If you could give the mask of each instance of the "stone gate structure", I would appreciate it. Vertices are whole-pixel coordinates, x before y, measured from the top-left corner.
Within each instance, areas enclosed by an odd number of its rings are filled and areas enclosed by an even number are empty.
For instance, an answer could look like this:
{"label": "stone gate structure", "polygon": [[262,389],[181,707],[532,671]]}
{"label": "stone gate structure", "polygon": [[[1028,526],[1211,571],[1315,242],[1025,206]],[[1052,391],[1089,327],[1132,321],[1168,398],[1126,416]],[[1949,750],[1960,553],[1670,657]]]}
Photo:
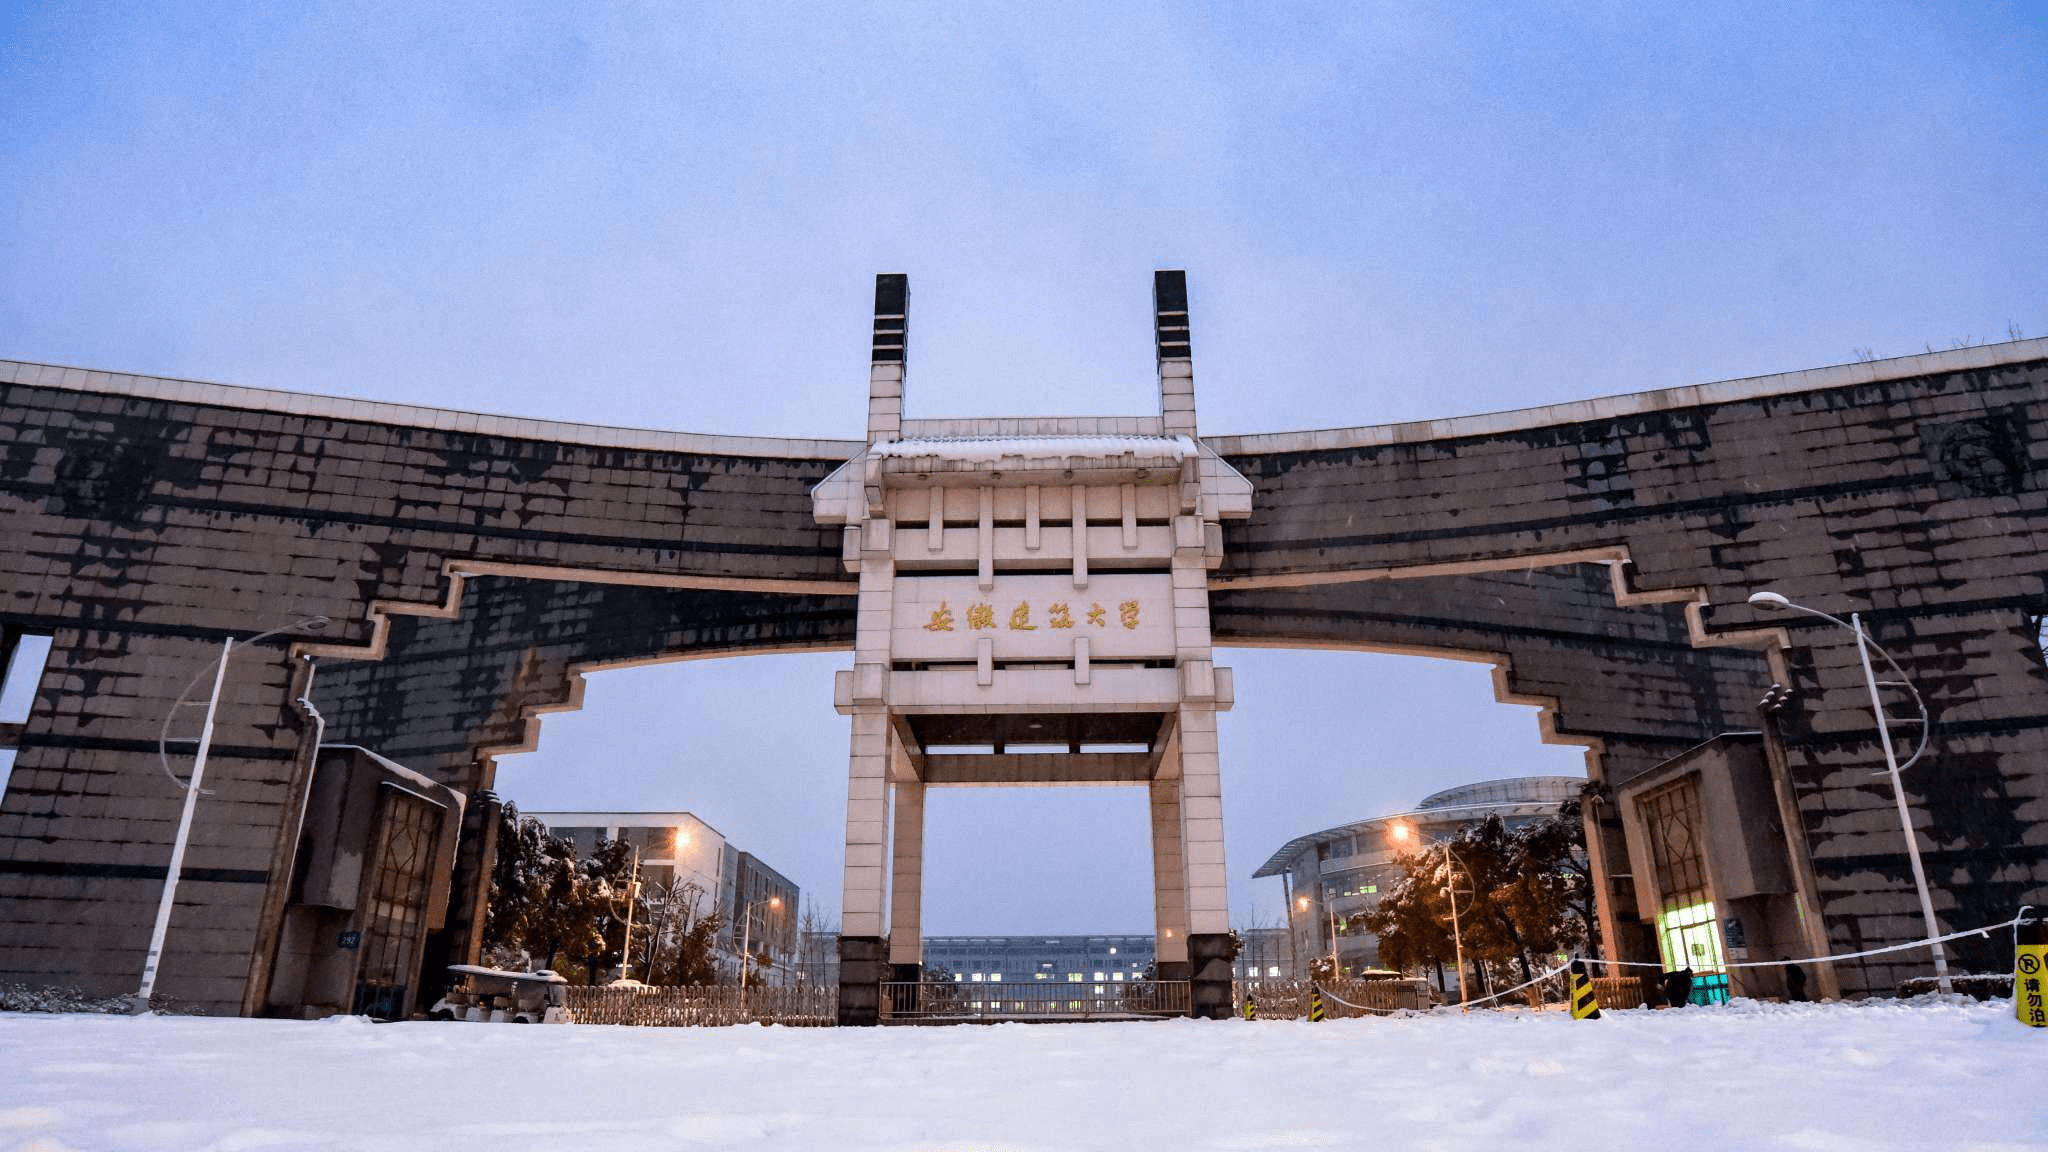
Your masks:
{"label": "stone gate structure", "polygon": [[[868,437],[849,441],[774,440],[590,427],[0,361],[0,625],[10,657],[49,637],[31,709],[0,728],[16,759],[0,805],[0,979],[127,992],[138,978],[182,796],[157,763],[157,736],[179,693],[220,644],[314,613],[335,621],[319,638],[269,641],[234,658],[158,989],[216,1012],[288,1014],[351,1006],[306,989],[369,980],[363,962],[331,954],[351,932],[404,943],[405,988],[374,987],[376,1003],[415,1002],[444,963],[476,957],[495,826],[494,757],[531,746],[540,714],[576,706],[583,672],[652,661],[808,649],[852,650],[839,703],[855,715],[850,795],[910,797],[934,775],[1016,772],[992,751],[960,764],[928,747],[1029,742],[1008,720],[954,721],[912,710],[909,684],[980,690],[1044,681],[1021,715],[1062,724],[1061,739],[1147,751],[1066,754],[1061,771],[1156,783],[1176,736],[1183,773],[1229,692],[1210,646],[1312,646],[1446,655],[1492,662],[1502,698],[1542,705],[1546,739],[1585,745],[1594,790],[1587,812],[1605,948],[1620,958],[1656,958],[1655,924],[1672,895],[1640,806],[1691,779],[1700,819],[1741,822],[1746,862],[1707,861],[1720,904],[1776,899],[1774,948],[1843,952],[1919,937],[1919,915],[1851,637],[1817,621],[1763,616],[1744,602],[1765,588],[1838,615],[1858,609],[1934,709],[1932,751],[1906,782],[1940,918],[1952,930],[2006,919],[2019,903],[2048,904],[2048,726],[2040,629],[2048,341],[2034,340],[1421,424],[1255,435],[1197,435],[1183,280],[1155,279],[1163,413],[1114,422],[924,425],[903,415],[904,285],[880,282]],[[884,916],[881,854],[915,855],[900,815],[894,835],[848,820],[848,958],[909,964]],[[1069,607],[1120,604],[1170,595],[1175,630],[1125,654],[1052,642],[1051,591]],[[416,858],[447,859],[445,892],[397,920],[376,911],[395,816],[439,795],[439,817],[411,820]],[[1018,459],[904,443],[990,435],[1190,438],[1149,456],[1106,441]],[[1190,946],[1218,925],[1193,894],[1211,880],[1188,846],[1207,833],[1184,785],[1179,815]],[[963,589],[952,633],[923,631],[937,605],[895,596],[917,565]],[[1926,964],[1911,951],[1836,967],[1844,992],[1885,991]],[[1171,675],[1137,710],[1061,710],[1127,672]],[[358,748],[347,816],[318,781],[342,746]],[[1959,963],[1996,968],[1997,942],[1960,941]],[[992,630],[966,623],[974,603],[1003,608]],[[1750,783],[1715,801],[1721,762]],[[319,939],[287,929],[306,922],[345,929]],[[1134,595],[1109,590],[1128,575],[1152,582]],[[889,619],[862,610],[887,587]],[[1017,603],[1038,632],[1007,628]],[[1715,752],[1759,738],[1761,754]]]}
{"label": "stone gate structure", "polygon": [[1188,981],[1196,1015],[1223,1019],[1231,1007],[1231,964],[1216,714],[1232,701],[1230,670],[1214,666],[1207,575],[1223,561],[1221,523],[1251,512],[1250,484],[1197,442],[1184,277],[1160,272],[1154,290],[1161,410],[1159,417],[916,421],[903,418],[903,337],[908,285],[901,275],[879,280],[867,447],[813,490],[817,518],[843,528],[845,567],[859,576],[854,666],[837,677],[835,704],[852,719],[840,973],[842,1023],[874,1023],[884,958],[892,981],[921,979],[922,814],[927,786],[1142,785],[1149,789],[1159,978]]}

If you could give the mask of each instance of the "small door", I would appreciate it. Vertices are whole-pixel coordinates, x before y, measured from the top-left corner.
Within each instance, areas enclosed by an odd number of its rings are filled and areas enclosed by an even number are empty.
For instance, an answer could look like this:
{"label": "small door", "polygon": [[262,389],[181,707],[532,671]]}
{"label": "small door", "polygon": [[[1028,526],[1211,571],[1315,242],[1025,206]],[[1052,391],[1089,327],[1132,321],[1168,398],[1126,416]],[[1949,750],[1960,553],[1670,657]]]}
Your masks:
{"label": "small door", "polygon": [[360,913],[362,952],[352,1006],[353,1013],[391,1019],[402,1019],[410,1009],[409,994],[417,976],[435,844],[442,821],[442,810],[414,795],[386,785],[384,810],[373,854],[373,874]]}
{"label": "small door", "polygon": [[1696,777],[1687,776],[1645,795],[1638,803],[1649,839],[1658,897],[1656,932],[1666,970],[1692,969],[1694,976],[1688,1001],[1696,1004],[1721,1003],[1730,997],[1724,945],[1706,867],[1700,800]]}

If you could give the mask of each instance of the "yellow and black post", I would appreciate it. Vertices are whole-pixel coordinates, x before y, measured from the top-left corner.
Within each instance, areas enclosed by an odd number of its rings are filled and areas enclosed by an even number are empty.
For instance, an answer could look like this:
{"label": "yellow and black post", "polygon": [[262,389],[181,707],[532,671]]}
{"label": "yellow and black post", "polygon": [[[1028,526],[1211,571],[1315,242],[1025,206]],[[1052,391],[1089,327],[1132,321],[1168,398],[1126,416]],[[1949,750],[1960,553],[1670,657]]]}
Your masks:
{"label": "yellow and black post", "polygon": [[1570,964],[1571,1015],[1573,1019],[1598,1019],[1600,1015],[1599,1006],[1584,963],[1581,959],[1573,959]]}
{"label": "yellow and black post", "polygon": [[2023,922],[2016,926],[2016,950],[2014,974],[2014,1001],[2016,1015],[2020,1022],[2035,1027],[2048,1028],[2048,1005],[2044,1005],[2044,984],[2048,984],[2048,921],[2037,919]]}
{"label": "yellow and black post", "polygon": [[1324,1000],[1318,985],[1312,983],[1309,994],[1309,1021],[1314,1022],[1319,1022],[1325,1019],[1326,1012]]}
{"label": "yellow and black post", "polygon": [[1248,991],[1244,996],[1242,1014],[1244,1020],[1256,1020],[1257,1011],[1255,999]]}

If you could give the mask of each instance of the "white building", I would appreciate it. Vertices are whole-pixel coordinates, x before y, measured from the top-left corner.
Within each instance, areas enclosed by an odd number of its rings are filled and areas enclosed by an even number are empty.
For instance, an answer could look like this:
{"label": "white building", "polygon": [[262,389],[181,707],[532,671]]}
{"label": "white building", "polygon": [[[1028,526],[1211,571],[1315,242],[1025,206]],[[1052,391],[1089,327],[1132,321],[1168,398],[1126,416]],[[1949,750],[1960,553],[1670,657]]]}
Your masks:
{"label": "white building", "polygon": [[736,971],[742,943],[757,955],[765,949],[777,962],[766,979],[774,985],[792,977],[799,887],[755,856],[731,846],[717,830],[689,812],[582,812],[521,812],[545,824],[551,835],[571,841],[581,856],[593,852],[601,840],[623,840],[639,849],[641,882],[650,890],[673,890],[680,885],[695,885],[702,898],[697,914],[717,913],[726,924],[718,940],[721,963]]}
{"label": "white building", "polygon": [[[1377,906],[1384,886],[1398,877],[1400,859],[1420,846],[1450,837],[1463,828],[1498,814],[1511,829],[1553,816],[1561,803],[1579,794],[1586,781],[1583,777],[1547,776],[1498,779],[1459,786],[1429,795],[1413,811],[1387,814],[1315,832],[1287,842],[1253,874],[1255,878],[1274,876],[1282,878],[1293,951],[1304,969],[1312,959],[1336,953],[1341,976],[1379,968],[1378,941],[1370,933],[1353,929],[1357,917]],[[1408,830],[1408,838],[1396,836],[1397,826]]]}

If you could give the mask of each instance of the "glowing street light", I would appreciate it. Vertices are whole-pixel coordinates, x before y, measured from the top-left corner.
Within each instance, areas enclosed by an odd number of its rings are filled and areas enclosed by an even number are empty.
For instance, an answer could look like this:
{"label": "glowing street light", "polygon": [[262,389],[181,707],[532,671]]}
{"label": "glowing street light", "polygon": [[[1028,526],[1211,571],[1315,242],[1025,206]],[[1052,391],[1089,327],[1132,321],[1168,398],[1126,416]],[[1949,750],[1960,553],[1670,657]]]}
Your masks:
{"label": "glowing street light", "polygon": [[[1453,866],[1462,867],[1456,860],[1448,840],[1438,843],[1445,855],[1445,882],[1440,890],[1449,902],[1454,938],[1454,953],[1460,993],[1461,1011],[1468,999],[1465,968],[1462,955],[1462,936],[1457,904],[1456,873]],[[1389,827],[1391,839],[1404,844],[1418,835],[1413,826],[1404,821],[1397,821]]]}
{"label": "glowing street light", "polygon": [[[1945,994],[1953,990],[1945,956],[1929,890],[1899,773],[1916,763],[1926,751],[1931,735],[1930,719],[1924,700],[1894,658],[1862,629],[1859,613],[1853,613],[1848,621],[1792,601],[1777,592],[1759,591],[1747,598],[1751,605],[1770,611],[1789,610],[1820,618],[1852,632],[1856,638],[1860,661],[1894,793],[1895,802],[1905,840],[1926,931],[1930,940],[1938,989]],[[1891,737],[1890,722],[1880,698],[1880,687],[1904,687],[1912,696],[1920,715],[1920,742],[1904,765],[1898,762]],[[1877,681],[1869,651],[1875,650],[1898,677],[1898,681]]]}
{"label": "glowing street light", "polygon": [[750,943],[753,911],[765,904],[774,909],[779,909],[782,905],[782,899],[777,895],[754,901],[747,906],[743,915],[743,941],[740,961],[741,979],[740,1011],[742,1020],[746,1019],[748,979],[748,967],[751,962]]}
{"label": "glowing street light", "polygon": [[[1334,982],[1340,974],[1337,945],[1337,932],[1333,901],[1325,899],[1325,906],[1328,917],[1328,924],[1330,935],[1330,958],[1331,964],[1330,977]],[[1309,898],[1305,895],[1298,898],[1298,906],[1304,912],[1310,907]]]}

